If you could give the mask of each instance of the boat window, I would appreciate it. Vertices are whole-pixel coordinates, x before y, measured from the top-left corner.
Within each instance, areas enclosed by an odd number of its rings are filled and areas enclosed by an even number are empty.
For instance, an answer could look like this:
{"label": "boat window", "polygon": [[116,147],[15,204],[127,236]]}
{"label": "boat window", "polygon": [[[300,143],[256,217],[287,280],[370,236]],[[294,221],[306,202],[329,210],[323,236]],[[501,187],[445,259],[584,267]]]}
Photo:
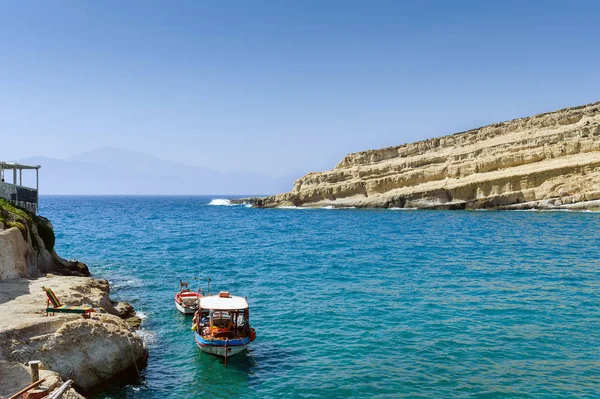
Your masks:
{"label": "boat window", "polygon": [[231,317],[229,313],[230,312],[220,311],[213,311],[212,314],[213,319],[230,319]]}

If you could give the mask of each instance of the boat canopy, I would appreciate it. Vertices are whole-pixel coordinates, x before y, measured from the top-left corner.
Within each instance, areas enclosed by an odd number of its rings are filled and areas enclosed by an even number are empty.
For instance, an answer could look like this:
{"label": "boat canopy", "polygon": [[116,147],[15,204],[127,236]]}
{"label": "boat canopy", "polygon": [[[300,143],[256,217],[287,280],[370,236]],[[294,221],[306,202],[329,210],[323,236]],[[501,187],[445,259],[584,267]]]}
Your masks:
{"label": "boat canopy", "polygon": [[248,308],[248,304],[245,298],[237,296],[231,296],[225,297],[218,295],[203,297],[200,300],[200,306],[202,309],[219,310],[240,310]]}

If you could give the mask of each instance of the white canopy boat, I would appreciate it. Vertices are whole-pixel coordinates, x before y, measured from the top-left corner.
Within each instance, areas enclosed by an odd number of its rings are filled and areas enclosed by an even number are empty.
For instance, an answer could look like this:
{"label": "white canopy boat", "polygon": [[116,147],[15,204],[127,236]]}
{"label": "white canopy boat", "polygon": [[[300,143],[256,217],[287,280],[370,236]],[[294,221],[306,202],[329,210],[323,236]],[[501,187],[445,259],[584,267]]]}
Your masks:
{"label": "white canopy boat", "polygon": [[192,328],[195,332],[195,340],[200,349],[207,353],[227,358],[242,352],[247,349],[247,345],[256,338],[255,330],[249,326],[249,307],[246,299],[238,296],[233,296],[228,292],[221,292],[217,295],[202,297],[199,302],[199,307],[194,319]]}

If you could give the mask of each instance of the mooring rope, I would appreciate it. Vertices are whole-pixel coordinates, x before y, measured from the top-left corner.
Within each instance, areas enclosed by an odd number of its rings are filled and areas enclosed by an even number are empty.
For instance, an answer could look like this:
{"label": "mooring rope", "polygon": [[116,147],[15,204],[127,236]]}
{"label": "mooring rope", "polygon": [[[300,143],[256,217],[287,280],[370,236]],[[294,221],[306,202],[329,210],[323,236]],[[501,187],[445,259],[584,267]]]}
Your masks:
{"label": "mooring rope", "polygon": [[[142,385],[148,387],[147,383],[146,382],[142,377],[138,367],[137,364],[134,351],[133,346],[129,337],[127,337],[130,347],[132,355],[134,365],[139,379]],[[121,302],[125,302],[124,301],[113,287],[109,281],[109,290],[111,290],[117,297]]]}
{"label": "mooring rope", "polygon": [[123,298],[120,297],[120,296],[114,288],[110,282],[108,283],[109,287],[109,291],[110,289],[117,297],[121,302],[124,302]]}
{"label": "mooring rope", "polygon": [[257,362],[254,356],[250,351],[247,344],[242,340],[242,342],[244,345],[246,349],[248,354],[253,360],[256,366],[260,368],[262,372],[263,369],[262,368]]}
{"label": "mooring rope", "polygon": [[133,348],[133,346],[131,342],[129,337],[127,335],[128,342],[129,342],[132,355],[135,368],[140,381],[144,386],[148,387],[147,383],[146,382],[142,377],[138,367],[137,364],[134,351]]}

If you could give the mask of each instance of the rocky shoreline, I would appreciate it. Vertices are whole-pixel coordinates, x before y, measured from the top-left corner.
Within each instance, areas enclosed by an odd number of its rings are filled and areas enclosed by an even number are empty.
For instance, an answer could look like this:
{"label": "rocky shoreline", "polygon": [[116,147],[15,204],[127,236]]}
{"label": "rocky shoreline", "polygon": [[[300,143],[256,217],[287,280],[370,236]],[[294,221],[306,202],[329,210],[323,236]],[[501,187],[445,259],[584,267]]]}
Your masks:
{"label": "rocky shoreline", "polygon": [[[77,393],[72,389],[72,397],[84,397],[79,394],[93,392],[124,378],[139,379],[139,370],[147,365],[148,349],[141,336],[135,332],[141,321],[129,303],[111,301],[109,281],[90,277],[87,265],[77,261],[68,261],[59,257],[54,250],[54,232],[49,221],[0,200],[0,396],[11,395],[30,384],[31,377],[27,362],[34,360],[41,360],[43,388],[50,392],[68,379],[73,380]],[[62,303],[69,305],[90,305],[98,310],[88,319],[84,319],[81,315],[57,313],[53,316],[45,316],[47,296],[41,287],[51,288]]]}
{"label": "rocky shoreline", "polygon": [[509,205],[496,205],[488,203],[482,203],[476,200],[472,201],[463,201],[449,202],[442,204],[435,204],[412,206],[402,206],[402,202],[395,203],[393,200],[382,204],[375,203],[331,202],[327,203],[303,204],[299,206],[292,203],[280,203],[263,205],[263,201],[268,197],[250,197],[246,198],[230,200],[232,204],[241,205],[250,205],[255,208],[313,208],[317,209],[321,208],[340,209],[395,209],[418,210],[505,210],[552,211],[600,211],[600,200],[577,200],[575,201],[571,198],[564,198],[517,203]]}
{"label": "rocky shoreline", "polygon": [[330,207],[434,209],[487,209],[510,210],[544,209],[559,210],[598,210],[600,197],[600,102],[490,125],[464,132],[404,145],[349,154],[330,171],[309,173],[295,182],[292,191],[268,197],[232,200],[232,203],[246,202],[256,207]]}

